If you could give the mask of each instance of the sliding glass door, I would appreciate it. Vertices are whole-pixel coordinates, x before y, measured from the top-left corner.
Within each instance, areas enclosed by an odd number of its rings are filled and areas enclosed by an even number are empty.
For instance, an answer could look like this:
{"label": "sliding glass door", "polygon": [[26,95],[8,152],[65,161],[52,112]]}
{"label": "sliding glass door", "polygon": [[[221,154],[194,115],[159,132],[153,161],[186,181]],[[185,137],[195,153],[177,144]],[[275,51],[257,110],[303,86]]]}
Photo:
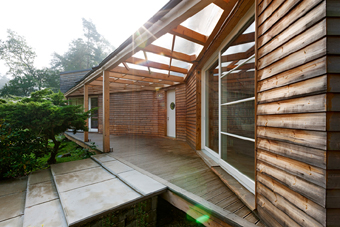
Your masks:
{"label": "sliding glass door", "polygon": [[205,127],[204,139],[205,149],[211,152],[215,152],[221,166],[248,189],[253,192],[255,191],[255,185],[254,181],[255,177],[255,143],[255,80],[254,33],[255,28],[254,23],[250,22],[223,48],[219,52],[219,59],[212,64],[205,72],[204,89],[204,112]]}

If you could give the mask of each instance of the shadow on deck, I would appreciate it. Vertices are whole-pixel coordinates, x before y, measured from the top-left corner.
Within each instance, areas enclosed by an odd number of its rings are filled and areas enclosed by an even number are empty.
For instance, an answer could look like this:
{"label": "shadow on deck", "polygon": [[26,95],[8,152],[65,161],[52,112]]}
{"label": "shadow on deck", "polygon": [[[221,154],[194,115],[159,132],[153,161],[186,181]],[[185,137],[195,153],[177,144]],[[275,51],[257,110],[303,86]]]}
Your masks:
{"label": "shadow on deck", "polygon": [[[220,218],[222,216],[230,220],[235,218],[239,221],[239,217],[258,226],[264,226],[256,216],[251,211],[220,179],[202,160],[192,148],[185,142],[172,139],[142,136],[114,136],[110,135],[110,142],[113,149],[113,153],[109,153],[109,155],[134,168],[141,172],[148,175],[162,183],[168,186],[171,191],[189,201],[193,204],[199,204],[211,210],[211,212]],[[96,133],[89,133],[89,139],[96,144],[98,149],[102,150],[102,134]],[[83,141],[83,133],[66,133],[70,136],[79,141]],[[247,225],[247,221],[242,224]]]}

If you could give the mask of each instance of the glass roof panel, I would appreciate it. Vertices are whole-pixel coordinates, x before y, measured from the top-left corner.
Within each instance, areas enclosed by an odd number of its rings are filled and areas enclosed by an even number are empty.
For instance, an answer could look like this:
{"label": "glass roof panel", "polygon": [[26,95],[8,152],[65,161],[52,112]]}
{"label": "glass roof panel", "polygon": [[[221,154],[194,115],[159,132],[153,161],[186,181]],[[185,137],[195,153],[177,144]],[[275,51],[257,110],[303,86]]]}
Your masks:
{"label": "glass roof panel", "polygon": [[195,55],[197,56],[203,48],[203,46],[193,42],[187,40],[180,37],[176,36],[175,43],[174,51],[180,52],[183,53],[190,55],[196,54]]}
{"label": "glass roof panel", "polygon": [[184,62],[176,59],[172,59],[172,64],[170,65],[174,66],[187,69],[188,70],[191,68],[192,64],[190,63]]}
{"label": "glass roof panel", "polygon": [[148,52],[147,53],[146,51],[148,60],[155,62],[161,63],[169,65],[170,61],[170,58],[165,56],[152,53]]}
{"label": "glass roof panel", "polygon": [[141,51],[139,51],[132,56],[138,58],[145,60],[145,57],[143,52]]}
{"label": "glass roof panel", "polygon": [[170,75],[182,77],[185,77],[187,75],[185,74],[176,72],[170,71]]}
{"label": "glass roof panel", "polygon": [[146,66],[142,66],[128,63],[125,64],[127,64],[129,68],[134,69],[148,71],[148,68]]}
{"label": "glass roof panel", "polygon": [[181,25],[204,35],[209,36],[215,27],[219,19],[223,12],[223,10],[219,7],[212,3],[206,7],[202,10],[182,23]]}
{"label": "glass roof panel", "polygon": [[167,74],[170,72],[167,70],[165,70],[153,68],[150,67],[151,72],[161,73],[163,74]]}
{"label": "glass roof panel", "polygon": [[166,34],[155,40],[152,44],[158,46],[171,50],[172,45],[173,35],[172,35],[168,33],[166,33]]}

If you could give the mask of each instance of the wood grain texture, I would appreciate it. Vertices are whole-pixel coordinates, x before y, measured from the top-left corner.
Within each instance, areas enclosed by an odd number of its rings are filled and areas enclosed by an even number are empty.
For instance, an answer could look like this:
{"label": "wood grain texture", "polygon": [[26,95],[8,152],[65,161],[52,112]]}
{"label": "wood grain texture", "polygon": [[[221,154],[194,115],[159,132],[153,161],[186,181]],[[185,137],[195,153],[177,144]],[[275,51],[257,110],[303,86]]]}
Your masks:
{"label": "wood grain texture", "polygon": [[258,94],[258,103],[266,103],[276,101],[289,99],[301,97],[311,95],[323,93],[327,91],[328,82],[327,80],[327,76],[325,75],[320,77],[314,78],[304,81],[293,84],[291,84],[281,87],[276,88],[266,91],[259,93]]}
{"label": "wood grain texture", "polygon": [[110,85],[109,72],[107,71],[103,71],[103,118],[103,152],[110,152],[110,91],[109,93]]}
{"label": "wood grain texture", "polygon": [[271,178],[263,174],[259,173],[256,174],[258,174],[257,178],[259,182],[264,185],[274,193],[279,195],[296,207],[292,209],[299,209],[313,218],[320,223],[324,225],[325,225],[326,221],[326,209],[298,193],[283,185]]}
{"label": "wood grain texture", "polygon": [[327,103],[326,94],[322,94],[318,95],[304,97],[286,100],[273,102],[264,104],[259,104],[257,107],[257,111],[258,115],[273,114],[283,114],[298,113],[302,113],[321,112],[326,111],[327,105],[326,107]]}
{"label": "wood grain texture", "polygon": [[268,139],[281,141],[313,148],[325,150],[327,149],[327,132],[311,131],[291,129],[274,128],[268,127],[262,127],[262,126],[257,128],[258,137]]}
{"label": "wood grain texture", "polygon": [[[88,111],[89,107],[88,86],[86,83],[84,86],[84,110],[85,112]],[[87,142],[88,142],[88,131],[84,131],[84,141]],[[89,125],[89,119],[86,119],[85,122],[87,124],[85,124],[87,128]]]}
{"label": "wood grain texture", "polygon": [[326,170],[306,164],[302,162],[298,161],[285,157],[275,154],[259,149],[258,148],[257,155],[257,159],[267,163],[290,174],[301,178],[309,182],[311,182],[324,188],[326,187]]}
{"label": "wood grain texture", "polygon": [[321,206],[325,207],[326,191],[325,192],[326,189],[316,185],[312,183],[310,183],[298,177],[292,175],[284,171],[267,164],[263,162],[258,160],[257,169],[259,172],[270,177],[289,188],[294,191],[309,199],[318,204]]}
{"label": "wood grain texture", "polygon": [[278,154],[282,156],[290,158],[324,169],[326,168],[326,151],[322,150],[315,149],[308,147],[303,146],[289,143],[280,141],[260,138],[258,138],[257,145],[257,147],[263,150],[269,151],[273,153]]}
{"label": "wood grain texture", "polygon": [[326,131],[326,120],[327,114],[325,113],[310,113],[305,114],[294,114],[272,115],[261,115],[257,117],[257,125],[259,126],[272,127],[283,128],[298,129],[309,130],[322,131]]}

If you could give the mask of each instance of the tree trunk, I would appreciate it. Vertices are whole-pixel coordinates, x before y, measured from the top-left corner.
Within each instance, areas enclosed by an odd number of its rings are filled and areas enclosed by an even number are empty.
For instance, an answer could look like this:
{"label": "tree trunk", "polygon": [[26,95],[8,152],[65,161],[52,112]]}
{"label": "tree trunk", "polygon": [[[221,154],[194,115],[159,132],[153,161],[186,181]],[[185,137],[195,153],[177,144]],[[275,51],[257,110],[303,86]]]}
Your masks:
{"label": "tree trunk", "polygon": [[54,141],[54,146],[52,152],[51,150],[51,155],[47,162],[49,164],[55,164],[56,162],[56,156],[58,152],[60,144],[62,143],[58,141],[54,138],[56,137],[52,137],[53,143]]}

